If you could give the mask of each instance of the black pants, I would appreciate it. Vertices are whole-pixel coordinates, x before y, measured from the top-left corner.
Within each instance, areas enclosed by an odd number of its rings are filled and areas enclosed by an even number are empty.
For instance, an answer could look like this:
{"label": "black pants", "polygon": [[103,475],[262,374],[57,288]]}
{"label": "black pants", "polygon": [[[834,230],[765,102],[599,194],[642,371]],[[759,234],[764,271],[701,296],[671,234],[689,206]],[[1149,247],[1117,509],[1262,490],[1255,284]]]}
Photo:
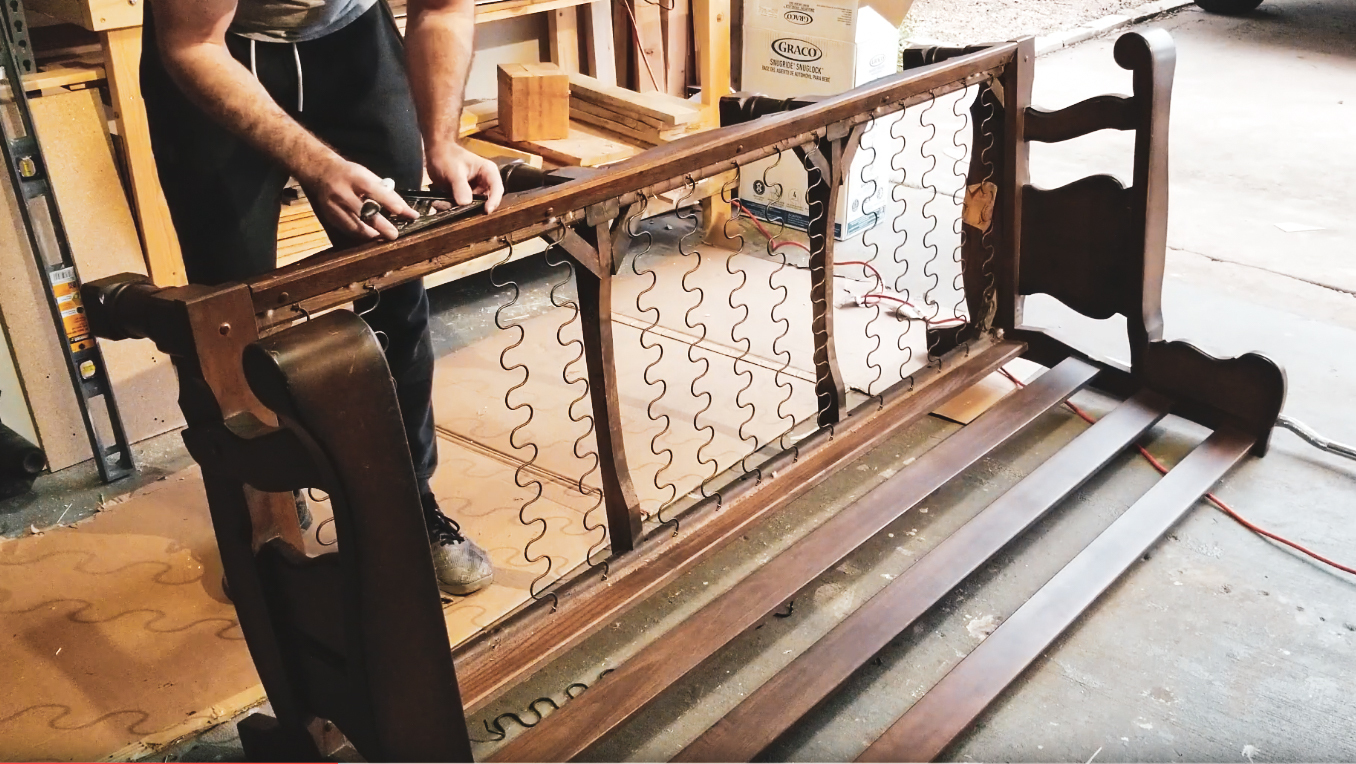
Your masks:
{"label": "black pants", "polygon": [[[276,268],[277,228],[287,171],[212,120],[186,99],[164,69],[156,46],[153,18],[146,13],[141,80],[158,173],[178,235],[189,282],[212,285],[244,280]],[[297,45],[257,42],[228,34],[227,47],[290,115],[347,159],[367,167],[378,176],[393,179],[400,188],[419,188],[423,177],[422,143],[405,68],[402,41],[382,2],[336,33]],[[429,302],[421,282],[415,281],[358,302],[355,306],[373,330],[387,337],[386,357],[393,377],[417,476],[424,491],[437,463],[431,400],[434,361],[429,328]],[[341,247],[355,243],[344,232],[325,227],[334,245]]]}

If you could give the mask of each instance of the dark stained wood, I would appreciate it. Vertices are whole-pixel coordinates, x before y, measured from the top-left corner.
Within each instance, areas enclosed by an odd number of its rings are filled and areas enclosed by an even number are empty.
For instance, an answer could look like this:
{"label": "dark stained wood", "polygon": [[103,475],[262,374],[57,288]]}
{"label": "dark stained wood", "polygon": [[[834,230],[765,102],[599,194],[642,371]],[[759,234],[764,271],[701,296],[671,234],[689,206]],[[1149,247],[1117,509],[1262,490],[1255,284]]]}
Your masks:
{"label": "dark stained wood", "polygon": [[1139,123],[1139,114],[1132,99],[1113,95],[1100,95],[1061,110],[1049,111],[1033,107],[1027,108],[1026,123],[1026,140],[1053,143],[1072,139],[1104,129],[1121,130],[1134,130]]}
{"label": "dark stained wood", "polygon": [[580,304],[580,319],[600,474],[611,549],[617,555],[633,550],[642,537],[642,519],[639,499],[634,487],[624,448],[625,436],[621,412],[612,317],[612,273],[611,236],[606,224],[590,231],[589,242],[575,233],[574,239],[593,252],[597,269],[576,269],[576,282]]}
{"label": "dark stained wood", "polygon": [[1006,67],[1001,78],[1002,98],[1002,133],[996,149],[1000,147],[998,185],[1000,190],[993,220],[999,231],[998,244],[1000,248],[996,271],[997,291],[997,312],[994,323],[997,328],[1010,331],[1023,323],[1021,294],[1017,288],[1022,263],[1023,225],[1023,191],[1029,183],[1029,145],[1025,138],[1025,119],[1031,100],[1035,59],[1035,40],[1029,37],[1019,42],[1013,65]]}
{"label": "dark stained wood", "polygon": [[1138,314],[1127,315],[1132,366],[1147,343],[1162,339],[1163,327],[1161,296],[1165,265],[1168,210],[1168,147],[1171,95],[1175,60],[1175,47],[1169,34],[1161,29],[1151,28],[1122,35],[1115,44],[1114,53],[1118,66],[1132,71],[1136,119],[1134,173],[1131,218],[1142,226],[1136,239],[1142,249],[1139,279],[1142,300]]}
{"label": "dark stained wood", "polygon": [[1020,295],[1049,294],[1083,315],[1102,320],[1116,314],[1137,316],[1143,300],[1135,237],[1138,229],[1129,215],[1132,195],[1116,178],[1108,175],[1089,176],[1057,189],[1045,190],[1028,186],[1023,193],[1023,266],[1020,273]]}
{"label": "dark stained wood", "polygon": [[843,510],[642,651],[599,682],[586,693],[497,751],[492,761],[559,761],[571,759],[632,717],[669,686],[771,612],[882,529],[1052,407],[1066,399],[1094,377],[1097,369],[1072,359],[1040,376],[1032,383],[1008,396],[972,423],[922,455],[908,470],[901,472]]}
{"label": "dark stained wood", "polygon": [[763,474],[778,473],[776,481],[747,476],[684,514],[677,539],[666,526],[649,534],[636,550],[610,561],[607,579],[593,571],[556,590],[560,603],[538,602],[498,626],[486,630],[453,652],[468,712],[480,710],[497,692],[525,677],[591,635],[773,513],[893,435],[1021,353],[1023,346],[1013,343],[1002,343],[975,347],[967,354],[960,350],[940,360],[945,372],[930,367],[915,374],[912,390],[907,380],[856,410],[836,426],[831,438],[824,430],[798,443],[796,449],[761,466]]}
{"label": "dark stained wood", "polygon": [[673,761],[698,762],[749,762],[833,694],[856,671],[971,574],[1110,462],[1167,413],[1171,401],[1147,391],[1123,404],[1061,450],[903,573],[682,751]]}
{"label": "dark stained wood", "polygon": [[1136,376],[1143,384],[1175,399],[1174,412],[1211,428],[1234,427],[1251,435],[1256,442],[1254,455],[1265,456],[1271,433],[1285,401],[1287,385],[1285,372],[1274,360],[1257,353],[1248,353],[1236,358],[1219,359],[1207,354],[1187,342],[1150,342],[1144,352]]}
{"label": "dark stained wood", "polygon": [[[845,152],[842,140],[826,140],[796,149],[807,173],[806,199],[810,219],[807,231],[810,253],[810,302],[812,315],[813,355],[816,378],[817,422],[821,427],[836,424],[846,412],[846,388],[837,359],[833,319],[835,310],[833,277],[836,213],[843,181],[857,146],[856,142]],[[853,138],[857,137],[863,125],[853,130]]]}
{"label": "dark stained wood", "polygon": [[[601,202],[619,198],[623,206],[636,200],[640,191],[666,180],[672,189],[685,184],[687,176],[707,177],[822,136],[826,124],[868,121],[877,107],[895,111],[935,93],[958,89],[985,77],[1011,60],[1017,46],[1003,43],[979,52],[885,78],[813,106],[752,123],[691,135],[611,166],[610,171],[551,188],[526,192],[507,200],[497,213],[416,232],[407,238],[318,255],[251,280],[249,284],[258,314],[357,283],[367,282],[411,265],[441,257],[469,245],[482,244]],[[425,274],[408,272],[408,280]]]}
{"label": "dark stained wood", "polygon": [[1221,477],[1245,456],[1254,443],[1251,437],[1236,431],[1218,430],[1174,468],[932,688],[856,760],[873,762],[932,761],[1012,682],[1104,592],[1195,504]]}
{"label": "dark stained wood", "polygon": [[337,551],[311,560],[300,550],[272,547],[261,550],[257,563],[269,585],[266,593],[292,675],[307,692],[314,715],[329,718],[369,761],[471,761],[471,753],[448,642],[420,496],[394,386],[382,349],[368,324],[350,311],[334,311],[246,346],[241,365],[253,392],[298,439],[311,459],[334,511]]}

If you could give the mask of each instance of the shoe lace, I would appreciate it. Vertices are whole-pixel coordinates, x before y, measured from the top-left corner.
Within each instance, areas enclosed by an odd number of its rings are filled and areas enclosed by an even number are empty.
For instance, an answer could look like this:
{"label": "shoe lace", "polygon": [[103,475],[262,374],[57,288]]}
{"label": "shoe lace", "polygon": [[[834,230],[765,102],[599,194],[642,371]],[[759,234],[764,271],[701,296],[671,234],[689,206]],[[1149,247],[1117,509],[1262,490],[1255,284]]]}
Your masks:
{"label": "shoe lace", "polygon": [[426,512],[426,520],[430,536],[434,541],[440,544],[457,544],[465,542],[465,538],[462,534],[458,523],[445,515],[438,508],[428,508]]}

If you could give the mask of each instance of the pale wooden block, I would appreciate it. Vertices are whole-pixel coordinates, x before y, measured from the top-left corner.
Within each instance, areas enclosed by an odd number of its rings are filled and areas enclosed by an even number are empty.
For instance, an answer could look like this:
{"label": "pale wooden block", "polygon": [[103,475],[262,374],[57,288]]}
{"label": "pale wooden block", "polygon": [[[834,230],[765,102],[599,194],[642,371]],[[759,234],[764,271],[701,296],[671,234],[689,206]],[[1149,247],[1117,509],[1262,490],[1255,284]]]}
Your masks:
{"label": "pale wooden block", "polygon": [[557,140],[570,137],[569,104],[570,83],[569,76],[553,63],[535,64],[501,64],[498,68],[499,96],[498,100],[499,128],[511,141]]}

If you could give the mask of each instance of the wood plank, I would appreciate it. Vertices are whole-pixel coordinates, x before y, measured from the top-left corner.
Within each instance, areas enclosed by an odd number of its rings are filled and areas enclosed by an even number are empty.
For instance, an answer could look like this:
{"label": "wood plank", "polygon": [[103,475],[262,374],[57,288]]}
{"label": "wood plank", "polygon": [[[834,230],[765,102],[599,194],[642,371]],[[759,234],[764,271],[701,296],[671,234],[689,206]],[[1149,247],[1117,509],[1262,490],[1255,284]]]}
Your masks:
{"label": "wood plank", "polygon": [[543,161],[541,156],[528,152],[474,138],[467,137],[461,140],[462,146],[482,157],[495,158],[520,159],[532,167],[541,168]]}
{"label": "wood plank", "polygon": [[604,85],[616,86],[618,82],[614,40],[614,27],[611,0],[596,0],[581,7],[584,17],[584,40],[588,74]]}
{"label": "wood plank", "polygon": [[578,25],[578,8],[573,6],[548,11],[549,44],[551,61],[566,72],[580,72],[580,43]]}
{"label": "wood plank", "polygon": [[628,143],[626,139],[593,126],[572,122],[569,138],[558,140],[526,141],[518,142],[509,140],[498,127],[483,134],[486,139],[520,150],[540,155],[544,159],[561,165],[593,167],[625,159],[644,151],[644,147]]}
{"label": "wood plank", "polygon": [[667,93],[667,68],[664,57],[664,38],[660,6],[652,0],[629,0],[637,43],[637,80],[638,90],[643,93],[654,92]]}
{"label": "wood plank", "polygon": [[23,77],[24,91],[31,91],[65,87],[73,85],[94,82],[105,78],[105,68],[97,64],[76,61],[67,63],[45,65],[43,70]]}
{"label": "wood plank", "polygon": [[[637,550],[611,562],[607,578],[592,576],[575,580],[558,591],[562,608],[537,607],[453,650],[462,696],[470,714],[484,707],[499,691],[524,678],[602,628],[759,523],[923,416],[936,406],[1022,353],[1024,345],[1002,342],[969,352],[956,350],[941,359],[945,374],[932,366],[918,372],[908,394],[883,394],[884,406],[862,407],[835,428],[832,439],[822,432],[799,443],[798,458],[775,459],[763,466],[768,470],[777,469],[781,478],[776,481],[739,480],[722,491],[723,502],[695,508],[684,517],[682,537],[672,539],[665,528],[648,536]],[[662,550],[663,562],[653,560]]]}
{"label": "wood plank", "polygon": [[1129,400],[1083,433],[909,568],[845,620],[779,672],[672,760],[689,762],[750,761],[831,696],[861,667],[971,574],[1083,484],[1169,412],[1170,400],[1146,391]]}
{"label": "wood plank", "polygon": [[156,170],[139,78],[142,34],[140,27],[103,31],[100,36],[107,55],[107,77],[119,124],[119,134],[125,150],[127,170],[130,177],[135,211],[150,277],[158,286],[173,286],[187,283],[178,241]]}
{"label": "wood plank", "polygon": [[657,120],[665,127],[671,127],[688,124],[701,118],[701,111],[692,104],[662,93],[639,93],[618,87],[607,86],[595,79],[581,74],[570,74],[571,97],[588,101],[621,113],[641,115]]}
{"label": "wood plank", "polygon": [[497,99],[484,99],[468,102],[463,105],[459,130],[462,137],[480,132],[496,126],[499,120],[498,105]]}
{"label": "wood plank", "polygon": [[719,126],[718,111],[719,98],[731,92],[731,15],[730,0],[693,0],[693,16],[694,44],[697,60],[697,80],[701,87],[704,118],[710,127]]}
{"label": "wood plank", "polygon": [[565,706],[494,754],[492,761],[562,761],[571,759],[637,714],[664,690],[766,616],[885,527],[1039,417],[1091,381],[1098,369],[1071,358],[1009,396],[977,420],[922,455],[915,463],[846,508],[640,652],[591,688],[587,694]]}
{"label": "wood plank", "polygon": [[[720,97],[731,92],[731,58],[732,40],[743,42],[731,34],[731,0],[693,0],[693,40],[697,61],[696,79],[701,87],[702,121],[710,128],[719,127],[718,105]],[[730,250],[738,250],[743,242],[727,235],[727,224],[731,217],[731,204],[717,194],[702,201],[703,239],[707,244]]]}
{"label": "wood plank", "polygon": [[661,130],[638,120],[632,119],[586,101],[571,98],[570,107],[571,118],[577,121],[597,126],[609,131],[653,145],[665,143],[699,130],[700,125],[696,124]]}
{"label": "wood plank", "polygon": [[679,98],[686,98],[686,89],[688,78],[688,53],[690,14],[690,0],[669,0],[661,8],[661,19],[663,27],[666,70],[666,93]]}
{"label": "wood plank", "polygon": [[503,2],[487,3],[476,7],[476,24],[539,13],[562,8],[573,7],[590,2],[590,0],[507,0]]}
{"label": "wood plank", "polygon": [[66,22],[76,24],[92,31],[99,31],[134,28],[139,38],[142,21],[142,4],[123,0],[25,0],[24,4],[29,10],[40,12]]}
{"label": "wood plank", "polygon": [[856,760],[877,762],[933,760],[1115,581],[1165,534],[1218,480],[1244,457],[1255,441],[1249,436],[1229,430],[1218,430],[1192,452],[1092,542],[903,715]]}

